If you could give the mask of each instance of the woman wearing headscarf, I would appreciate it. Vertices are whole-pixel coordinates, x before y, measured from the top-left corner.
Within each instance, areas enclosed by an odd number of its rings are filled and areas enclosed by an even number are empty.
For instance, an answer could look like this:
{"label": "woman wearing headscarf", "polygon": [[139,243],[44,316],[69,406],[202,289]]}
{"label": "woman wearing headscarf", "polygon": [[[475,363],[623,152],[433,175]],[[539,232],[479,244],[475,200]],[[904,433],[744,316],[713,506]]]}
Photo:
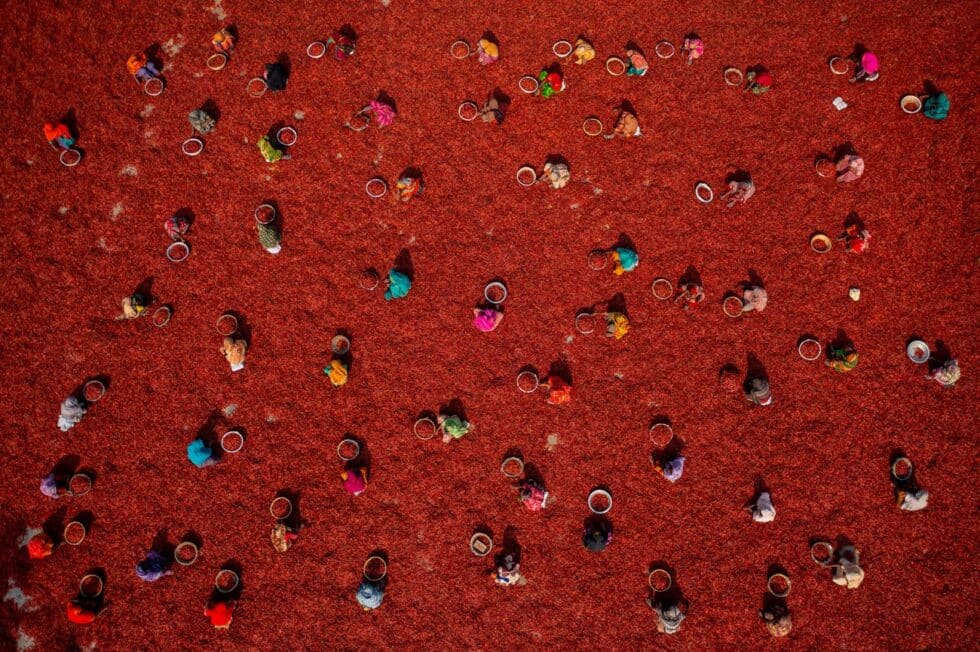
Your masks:
{"label": "woman wearing headscarf", "polygon": [[514,554],[509,553],[498,558],[496,568],[491,575],[494,582],[499,586],[509,587],[514,586],[525,586],[526,580],[522,574],[519,562]]}
{"label": "woman wearing headscarf", "polygon": [[333,43],[335,47],[334,55],[337,60],[343,61],[350,57],[354,54],[356,47],[355,40],[339,31],[334,31],[327,44]]}
{"label": "woman wearing headscarf", "polygon": [[216,125],[215,119],[203,109],[195,109],[188,114],[188,118],[193,130],[205,135],[213,131]]}
{"label": "woman wearing headscarf", "polygon": [[680,304],[685,311],[696,306],[705,300],[706,296],[703,287],[698,284],[693,282],[689,282],[680,286],[677,297],[674,302]]}
{"label": "woman wearing headscarf", "polygon": [[856,154],[848,154],[841,157],[836,163],[837,181],[843,183],[855,181],[863,175],[865,168],[865,164],[863,158]]}
{"label": "woman wearing headscarf", "polygon": [[501,323],[504,313],[494,308],[487,307],[485,308],[473,308],[474,318],[473,324],[476,329],[484,333],[493,331]]}
{"label": "woman wearing headscarf", "polygon": [[146,555],[144,559],[137,563],[136,568],[136,575],[142,580],[148,582],[152,582],[171,574],[172,559],[166,557],[157,550],[150,550]]}
{"label": "woman wearing headscarf", "polygon": [[743,91],[750,91],[754,94],[759,95],[768,92],[771,88],[773,84],[773,79],[772,74],[767,70],[763,68],[757,70],[749,70],[746,74],[747,83]]}
{"label": "woman wearing headscarf", "polygon": [[443,432],[442,443],[448,443],[455,439],[457,440],[473,431],[473,425],[459,416],[450,414],[440,414],[437,418],[438,425]]}
{"label": "woman wearing headscarf", "polygon": [[324,374],[327,375],[330,381],[334,387],[340,387],[347,384],[349,376],[349,369],[346,363],[340,357],[334,357],[330,362],[328,366],[323,369]]}
{"label": "woman wearing headscarf", "polygon": [[730,189],[719,198],[722,200],[728,199],[727,207],[731,208],[738,204],[744,204],[753,196],[756,189],[753,182],[750,178],[734,180],[728,181],[728,188]]}
{"label": "woman wearing headscarf", "polygon": [[388,287],[385,292],[384,296],[385,300],[390,300],[403,298],[407,296],[412,286],[411,279],[405,274],[392,268],[388,275]]}
{"label": "woman wearing headscarf", "polygon": [[233,601],[227,601],[210,600],[206,604],[203,614],[208,617],[210,622],[215,629],[228,629],[233,619],[233,613],[236,603]]}
{"label": "woman wearing headscarf", "polygon": [[767,305],[768,297],[767,292],[763,287],[755,285],[747,285],[743,288],[742,295],[742,312],[746,312],[753,311],[760,312],[764,311]]}
{"label": "woman wearing headscarf", "polygon": [[212,36],[212,45],[217,52],[224,54],[229,57],[234,49],[235,41],[234,36],[228,28],[222,28]]}
{"label": "woman wearing headscarf", "polygon": [[626,50],[627,60],[627,67],[626,74],[629,76],[644,76],[647,72],[649,68],[649,63],[643,54],[637,50],[633,49]]}
{"label": "woman wearing headscarf", "polygon": [[570,403],[572,398],[572,386],[561,377],[557,375],[550,375],[542,385],[548,390],[547,403],[555,405]]}
{"label": "woman wearing headscarf", "polygon": [[143,83],[152,79],[159,77],[160,73],[155,66],[155,64],[142,54],[135,54],[130,56],[127,62],[127,69],[134,77],[138,82]]}
{"label": "woman wearing headscarf", "polygon": [[744,396],[749,403],[760,406],[768,406],[772,404],[773,399],[769,383],[767,379],[759,377],[749,379],[744,388]]}
{"label": "woman wearing headscarf", "polygon": [[220,350],[226,359],[230,366],[232,371],[236,372],[244,368],[247,348],[247,344],[244,339],[231,336],[225,336]]}
{"label": "woman wearing headscarf", "polygon": [[666,604],[659,601],[654,602],[653,598],[648,598],[647,603],[654,612],[657,618],[656,625],[658,632],[666,634],[676,634],[680,629],[682,623],[686,616],[677,604]]}
{"label": "woman wearing headscarf", "polygon": [[268,253],[275,255],[281,251],[281,239],[278,227],[273,224],[269,224],[257,223],[257,231],[259,242]]}
{"label": "woman wearing headscarf", "polygon": [[45,138],[53,148],[66,150],[71,148],[75,144],[75,140],[72,136],[68,126],[60,122],[45,122],[43,127]]}
{"label": "woman wearing headscarf", "polygon": [[487,99],[480,113],[482,121],[499,125],[503,123],[505,117],[507,106],[499,101],[492,93]]}
{"label": "woman wearing headscarf", "polygon": [[641,133],[637,117],[632,111],[622,110],[617,120],[616,124],[612,133],[606,136],[607,140],[618,136],[624,138],[639,137]]}
{"label": "woman wearing headscarf", "polygon": [[862,82],[872,82],[877,80],[879,76],[879,63],[877,55],[870,51],[864,51],[859,58],[855,57],[856,61],[855,75],[849,80],[851,83]]}
{"label": "woman wearing headscarf", "polygon": [[848,545],[841,548],[838,561],[833,570],[833,579],[834,583],[849,589],[857,589],[863,581],[865,573],[859,564],[860,552],[853,546]]}
{"label": "woman wearing headscarf", "polygon": [[264,66],[263,76],[269,91],[276,92],[285,90],[288,79],[288,73],[285,67],[279,63],[269,63]]}
{"label": "woman wearing headscarf", "polygon": [[383,601],[387,580],[387,576],[379,580],[372,580],[364,578],[358,588],[356,594],[357,601],[366,612],[380,607]]}
{"label": "woman wearing headscarf", "polygon": [[543,168],[544,174],[543,179],[548,182],[551,187],[555,189],[560,189],[565,187],[570,180],[570,171],[568,165],[562,161],[550,162],[544,164]]}
{"label": "woman wearing headscarf", "polygon": [[662,462],[658,460],[654,460],[654,470],[670,482],[674,483],[682,477],[683,473],[684,465],[686,458],[680,455],[676,455]]}
{"label": "woman wearing headscarf", "polygon": [[540,71],[538,76],[539,86],[537,93],[545,98],[549,98],[565,90],[565,82],[563,77],[559,70],[549,71],[547,68]]}
{"label": "woman wearing headscarf", "polygon": [[129,320],[142,316],[145,312],[150,302],[140,293],[135,293],[123,299],[122,304],[122,313],[115,319],[124,319]]}
{"label": "woman wearing headscarf", "polygon": [[366,467],[355,467],[341,471],[341,478],[343,486],[347,493],[353,496],[358,496],[366,490],[368,479],[368,473]]}
{"label": "woman wearing headscarf", "polygon": [[214,453],[210,445],[202,439],[198,438],[188,444],[187,449],[187,456],[190,462],[198,468],[203,468],[217,464],[218,458]]}
{"label": "woman wearing headscarf", "polygon": [[32,537],[28,542],[26,547],[29,558],[33,560],[43,559],[53,554],[56,547],[52,538],[47,533],[41,532]]}
{"label": "woman wearing headscarf", "polygon": [[847,227],[841,239],[844,239],[847,253],[864,253],[868,248],[868,243],[870,239],[870,234],[866,229],[862,229],[856,224],[850,224]]}
{"label": "woman wearing headscarf", "polygon": [[478,60],[481,65],[488,65],[497,61],[500,56],[498,44],[491,40],[486,38],[481,38],[477,43],[477,54]]}
{"label": "woman wearing headscarf", "polygon": [[693,36],[684,38],[681,49],[682,55],[688,65],[692,64],[694,60],[698,59],[703,55],[704,49],[704,44],[702,39]]}
{"label": "woman wearing headscarf", "polygon": [[620,276],[627,272],[632,272],[637,268],[639,261],[638,254],[633,250],[623,247],[617,247],[612,250],[611,255],[614,265],[613,271],[615,275]]}
{"label": "woman wearing headscarf", "polygon": [[576,40],[572,54],[575,59],[574,63],[578,65],[583,65],[589,61],[593,60],[597,54],[592,44],[580,37]]}
{"label": "woman wearing headscarf", "polygon": [[98,610],[92,601],[79,597],[69,600],[67,607],[67,617],[69,621],[75,624],[89,624],[95,621],[98,614]]}
{"label": "woman wearing headscarf", "polygon": [[582,542],[584,547],[591,552],[603,552],[612,540],[613,536],[613,530],[611,522],[605,519],[589,519],[586,523],[583,529]]}
{"label": "woman wearing headscarf", "polygon": [[832,344],[828,348],[828,355],[825,364],[834,370],[840,373],[846,373],[855,368],[858,364],[858,354],[853,346],[849,344]]}
{"label": "woman wearing headscarf", "polygon": [[948,96],[944,93],[940,92],[926,98],[923,103],[923,114],[928,118],[935,120],[943,120],[947,117],[950,107],[950,102]]}
{"label": "woman wearing headscarf", "polygon": [[288,156],[274,145],[268,135],[263,135],[257,140],[257,145],[264,160],[268,163],[276,163],[284,159],[288,160]]}
{"label": "woman wearing headscarf", "polygon": [[962,375],[956,359],[949,359],[929,372],[925,377],[936,381],[944,387],[953,387]]}
{"label": "woman wearing headscarf", "polygon": [[630,330],[630,326],[629,321],[626,315],[620,312],[607,312],[602,314],[606,321],[606,336],[618,340],[622,339]]}
{"label": "woman wearing headscarf", "polygon": [[67,431],[80,422],[87,411],[86,402],[73,395],[66,398],[61,405],[61,412],[58,421],[58,426],[61,431]]}
{"label": "woman wearing headscarf", "polygon": [[766,607],[762,610],[759,613],[770,635],[777,638],[786,636],[792,631],[792,621],[787,607],[784,604],[778,603]]}
{"label": "woman wearing headscarf", "polygon": [[529,478],[524,478],[517,483],[520,501],[530,512],[539,512],[547,506],[547,501],[549,494],[544,487],[539,481]]}
{"label": "woman wearing headscarf", "polygon": [[763,491],[759,495],[755,503],[749,508],[753,521],[757,522],[766,523],[771,522],[775,519],[776,511],[772,502],[769,492]]}
{"label": "woman wearing headscarf", "polygon": [[406,174],[396,180],[395,194],[393,195],[402,202],[407,202],[417,195],[423,194],[424,190],[424,183],[418,175]]}

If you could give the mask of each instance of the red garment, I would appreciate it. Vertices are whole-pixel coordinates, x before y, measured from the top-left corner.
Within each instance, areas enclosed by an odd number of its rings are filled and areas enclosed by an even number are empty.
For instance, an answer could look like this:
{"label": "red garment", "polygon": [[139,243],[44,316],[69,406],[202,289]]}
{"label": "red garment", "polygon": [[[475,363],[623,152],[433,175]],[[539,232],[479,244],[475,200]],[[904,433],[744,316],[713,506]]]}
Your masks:
{"label": "red garment", "polygon": [[51,555],[54,548],[53,540],[46,534],[42,533],[36,535],[28,542],[27,546],[28,554],[31,559],[41,559]]}
{"label": "red garment", "polygon": [[570,385],[566,384],[560,377],[552,376],[548,378],[549,394],[548,403],[557,405],[570,402],[572,389]]}
{"label": "red garment", "polygon": [[543,489],[543,488],[534,483],[526,482],[521,485],[521,490],[528,494],[522,499],[525,506],[529,511],[536,512],[540,512],[543,508],[548,494]]}
{"label": "red garment", "polygon": [[78,624],[91,624],[95,619],[97,614],[95,612],[85,608],[73,600],[69,600],[67,607],[67,614],[69,621]]}
{"label": "red garment", "polygon": [[349,472],[345,471],[341,473],[341,476],[345,490],[352,495],[357,496],[365,490],[367,485],[367,474],[365,468],[355,468]]}
{"label": "red garment", "polygon": [[763,71],[758,74],[755,80],[757,84],[764,87],[768,87],[772,85],[773,81],[771,74],[767,71]]}
{"label": "red garment", "polygon": [[204,609],[204,614],[209,617],[212,625],[217,628],[227,628],[232,621],[233,606],[230,603],[218,602]]}
{"label": "red garment", "polygon": [[60,138],[71,138],[70,132],[66,125],[59,123],[46,122],[44,125],[44,131],[45,137],[48,142],[53,142]]}
{"label": "red garment", "polygon": [[190,224],[187,219],[179,216],[172,216],[164,223],[164,228],[168,236],[174,241],[182,240],[184,235],[188,232]]}
{"label": "red garment", "polygon": [[551,72],[546,76],[545,81],[555,90],[560,90],[562,83],[562,78],[559,74],[555,72]]}

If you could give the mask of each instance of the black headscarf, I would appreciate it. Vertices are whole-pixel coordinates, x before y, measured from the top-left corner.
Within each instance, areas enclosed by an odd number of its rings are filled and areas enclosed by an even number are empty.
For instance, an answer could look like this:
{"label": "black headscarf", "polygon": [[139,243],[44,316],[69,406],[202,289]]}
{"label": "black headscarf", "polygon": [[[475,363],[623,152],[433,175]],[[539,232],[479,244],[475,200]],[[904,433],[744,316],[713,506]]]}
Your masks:
{"label": "black headscarf", "polygon": [[288,74],[286,70],[281,64],[275,63],[265,64],[265,80],[270,91],[281,91],[285,89],[288,78]]}

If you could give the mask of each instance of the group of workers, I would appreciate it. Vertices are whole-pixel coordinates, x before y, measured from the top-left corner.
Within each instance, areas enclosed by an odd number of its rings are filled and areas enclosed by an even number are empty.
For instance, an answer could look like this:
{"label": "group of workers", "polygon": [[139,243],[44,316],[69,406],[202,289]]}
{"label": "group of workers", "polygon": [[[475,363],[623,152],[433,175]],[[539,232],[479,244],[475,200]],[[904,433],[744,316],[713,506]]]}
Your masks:
{"label": "group of workers", "polygon": [[[658,631],[669,635],[678,632],[686,615],[686,604],[653,596],[646,602],[656,615]],[[374,121],[379,128],[391,126],[396,114],[393,104],[381,96],[365,105],[346,125],[358,131]],[[136,576],[151,583],[172,574],[173,556],[154,548],[136,564]],[[521,571],[519,554],[508,550],[498,557],[491,579],[500,586],[523,586],[527,582]],[[606,518],[589,518],[582,532],[582,546],[593,552],[604,551],[613,539],[612,523]],[[539,512],[547,506],[549,495],[540,479],[524,477],[516,485],[520,502],[531,512]],[[825,364],[841,374],[856,368],[859,355],[851,342],[830,344]],[[294,517],[276,519],[270,537],[275,551],[286,552],[297,538],[303,523]],[[101,608],[101,597],[82,594],[69,601],[67,613],[71,623],[91,623]],[[473,425],[458,414],[442,413],[436,417],[436,427],[446,444],[473,432]],[[769,633],[778,637],[787,635],[793,626],[786,604],[776,603],[759,612]],[[854,550],[841,556],[833,574],[835,582],[855,589],[864,578]],[[366,610],[380,607],[388,579],[366,577],[355,592],[358,603]],[[247,341],[236,332],[224,336],[220,349],[233,372],[244,369]],[[199,436],[187,445],[187,459],[199,469],[213,465],[220,459],[214,444]],[[64,432],[79,423],[89,407],[84,396],[71,395],[62,403],[58,426]],[[686,459],[677,452],[651,456],[655,471],[672,483],[681,479]],[[742,387],[746,401],[760,407],[774,404],[768,379],[758,375],[748,378]],[[504,315],[501,305],[490,303],[473,308],[473,326],[487,334],[500,326]],[[855,68],[851,83],[874,82],[880,74],[877,55],[866,51],[852,56]],[[211,597],[203,612],[217,629],[230,626],[236,600]],[[537,95],[548,98],[561,94],[567,87],[559,66],[539,71]],[[367,490],[368,470],[363,464],[351,463],[341,473],[342,487],[354,497]],[[55,149],[70,150],[77,141],[70,128],[62,122],[45,122],[44,137]],[[126,61],[129,72],[141,84],[161,77],[155,62],[144,54],[135,54]],[[632,248],[618,246],[602,254],[613,262],[616,276],[636,270],[640,258]],[[571,180],[568,164],[562,160],[548,160],[538,180],[560,190]],[[914,511],[925,506],[929,493],[909,483],[897,488],[897,504],[903,510]],[[551,404],[568,403],[572,397],[572,385],[559,375],[550,374],[542,383]],[[762,312],[767,305],[767,292],[761,285],[746,283],[741,290],[742,312]],[[853,153],[842,156],[836,163],[837,181],[856,181],[864,172],[864,159]],[[687,311],[705,301],[705,291],[698,282],[682,282],[673,300]],[[641,134],[638,118],[629,106],[623,106],[610,137],[632,138]],[[744,203],[756,193],[751,178],[731,180],[723,197],[729,207]],[[393,267],[388,273],[385,300],[405,298],[413,285],[409,275]],[[347,384],[350,362],[346,354],[336,352],[323,371],[335,388]],[[609,309],[597,314],[606,320],[606,336],[618,340],[630,331],[629,319],[623,311]],[[269,92],[285,90],[290,73],[282,63],[269,63],[261,78]],[[754,522],[772,522],[776,514],[769,491],[762,491],[748,509]],[[761,67],[747,71],[745,91],[763,95],[773,87],[772,73]],[[31,538],[26,548],[32,560],[51,556],[59,543],[44,531]],[[144,315],[152,299],[138,292],[123,299],[120,319],[134,319]],[[495,94],[491,94],[478,112],[484,121],[502,125],[508,106]],[[396,198],[404,202],[422,193],[424,186],[419,175],[403,175],[396,182]],[[960,373],[955,358],[934,366],[928,376],[945,386],[955,385]],[[843,237],[850,253],[866,252],[870,234],[857,225],[849,225]],[[625,54],[626,75],[644,76],[650,64],[640,50],[631,46]],[[281,239],[277,228],[268,222],[258,224],[259,241],[269,253],[279,253]],[[499,44],[485,36],[476,43],[478,62],[488,66],[500,58]],[[343,60],[354,54],[354,38],[336,31],[326,44],[335,46],[335,58]],[[262,135],[257,144],[264,159],[269,163],[289,158],[274,139]],[[237,37],[228,29],[222,29],[212,38],[213,49],[227,58],[232,54]],[[174,242],[183,241],[191,224],[187,218],[176,216],[166,221],[165,231]],[[684,40],[681,53],[688,64],[704,55],[704,42],[693,34]],[[570,52],[579,66],[597,56],[592,44],[580,36]],[[204,135],[214,129],[215,119],[200,108],[188,116],[195,131]],[[948,99],[941,93],[926,100],[926,115],[941,120],[948,111]],[[67,492],[63,482],[53,473],[41,480],[41,492],[56,499]]]}

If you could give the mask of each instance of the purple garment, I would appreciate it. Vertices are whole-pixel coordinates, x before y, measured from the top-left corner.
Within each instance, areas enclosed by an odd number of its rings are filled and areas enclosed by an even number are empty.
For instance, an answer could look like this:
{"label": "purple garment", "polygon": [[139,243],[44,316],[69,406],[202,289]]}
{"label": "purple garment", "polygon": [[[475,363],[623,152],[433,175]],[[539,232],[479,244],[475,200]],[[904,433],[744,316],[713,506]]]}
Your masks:
{"label": "purple garment", "polygon": [[147,63],[137,71],[136,76],[137,80],[144,82],[159,76],[160,74],[151,61],[147,61]]}
{"label": "purple garment", "polygon": [[684,456],[679,456],[665,463],[663,467],[664,478],[673,483],[680,479],[683,473],[683,468],[685,460]]}
{"label": "purple garment", "polygon": [[170,561],[157,551],[152,550],[147,553],[145,558],[136,565],[136,574],[141,580],[149,582],[155,581],[170,573]]}
{"label": "purple garment", "polygon": [[55,499],[61,498],[58,489],[58,484],[53,473],[42,479],[40,486],[41,493],[50,498]]}

